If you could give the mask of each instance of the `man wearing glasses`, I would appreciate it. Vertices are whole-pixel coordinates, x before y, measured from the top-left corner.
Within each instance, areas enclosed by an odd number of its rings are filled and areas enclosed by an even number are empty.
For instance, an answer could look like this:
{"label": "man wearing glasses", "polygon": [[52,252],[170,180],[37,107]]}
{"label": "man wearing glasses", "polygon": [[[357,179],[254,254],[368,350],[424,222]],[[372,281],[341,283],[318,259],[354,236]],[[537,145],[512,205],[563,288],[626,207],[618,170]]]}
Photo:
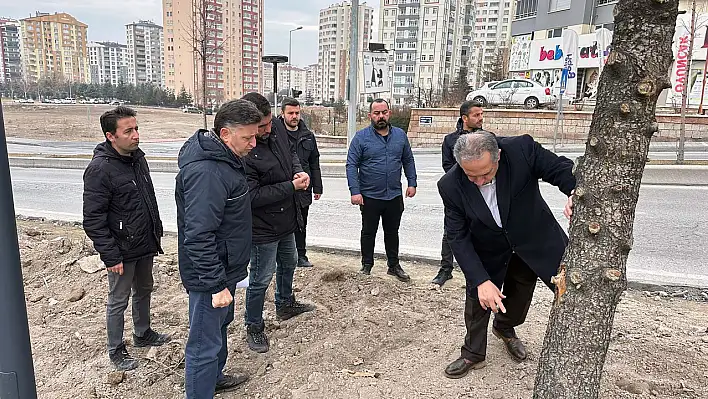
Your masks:
{"label": "man wearing glasses", "polygon": [[273,117],[268,99],[257,93],[248,93],[242,99],[252,102],[264,116],[260,123],[256,137],[257,145],[245,159],[247,178],[249,186],[253,221],[249,284],[246,293],[245,323],[247,328],[247,342],[250,349],[263,354],[269,350],[269,342],[264,330],[263,310],[266,291],[275,272],[276,276],[275,298],[276,314],[280,320],[286,320],[298,315],[315,309],[313,305],[299,303],[295,299],[292,288],[295,268],[298,262],[298,256],[294,232],[303,224],[302,216],[295,200],[295,192],[307,190],[311,178],[303,170],[294,148],[291,144],[284,126],[280,120]]}

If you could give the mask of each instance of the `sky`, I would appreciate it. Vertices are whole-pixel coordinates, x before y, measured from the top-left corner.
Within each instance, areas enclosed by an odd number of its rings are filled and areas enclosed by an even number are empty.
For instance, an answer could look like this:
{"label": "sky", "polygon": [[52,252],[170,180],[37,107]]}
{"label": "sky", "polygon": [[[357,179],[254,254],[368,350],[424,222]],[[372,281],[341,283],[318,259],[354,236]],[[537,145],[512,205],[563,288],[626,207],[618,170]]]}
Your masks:
{"label": "sky", "polygon": [[[88,41],[112,41],[122,43],[126,42],[125,25],[140,20],[150,20],[162,26],[162,0],[16,0],[1,0],[0,16],[22,19],[28,17],[38,11],[52,13],[65,11],[89,26],[88,33]],[[317,62],[319,10],[337,2],[336,0],[265,0],[264,33],[265,54],[273,54],[288,55],[289,30],[303,25],[303,29],[292,33],[292,64],[303,67]],[[366,3],[377,10],[380,2],[375,0]],[[287,8],[296,3],[297,7]],[[376,19],[373,26],[377,25]]]}

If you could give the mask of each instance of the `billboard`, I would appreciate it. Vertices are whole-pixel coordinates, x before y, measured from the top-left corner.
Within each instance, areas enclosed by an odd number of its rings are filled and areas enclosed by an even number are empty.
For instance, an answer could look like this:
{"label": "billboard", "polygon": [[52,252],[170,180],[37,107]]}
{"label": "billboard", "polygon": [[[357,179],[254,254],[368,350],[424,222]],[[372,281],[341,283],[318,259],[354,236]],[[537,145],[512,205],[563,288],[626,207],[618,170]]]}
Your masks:
{"label": "billboard", "polygon": [[363,52],[363,92],[368,94],[371,93],[376,93],[387,92],[391,90],[391,87],[389,79],[389,54],[382,52]]}

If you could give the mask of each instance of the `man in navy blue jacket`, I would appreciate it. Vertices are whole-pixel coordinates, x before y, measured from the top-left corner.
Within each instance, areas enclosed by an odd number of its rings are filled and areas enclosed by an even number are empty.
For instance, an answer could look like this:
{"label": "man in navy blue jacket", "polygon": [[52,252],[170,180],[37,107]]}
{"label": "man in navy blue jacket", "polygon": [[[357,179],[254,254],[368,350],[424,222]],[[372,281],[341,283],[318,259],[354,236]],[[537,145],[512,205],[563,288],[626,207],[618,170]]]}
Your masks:
{"label": "man in navy blue jacket", "polygon": [[399,251],[399,237],[398,232],[404,207],[401,180],[401,169],[405,172],[408,182],[405,197],[412,197],[416,195],[417,179],[413,154],[406,134],[402,129],[389,125],[390,110],[388,103],[382,99],[376,99],[370,105],[371,126],[357,132],[350,145],[347,158],[346,169],[352,204],[359,205],[362,215],[361,247],[362,259],[362,274],[370,274],[374,261],[375,238],[380,218],[383,226],[385,247],[388,263],[388,274],[396,277],[402,281],[409,281],[410,277],[401,268],[398,255]]}
{"label": "man in navy blue jacket", "polygon": [[251,251],[252,233],[251,199],[243,159],[256,145],[256,134],[263,115],[252,103],[244,100],[233,100],[223,105],[216,114],[213,130],[198,130],[181,148],[178,158],[179,173],[176,178],[176,190],[179,266],[182,283],[189,295],[189,336],[186,344],[185,391],[188,399],[212,398],[215,392],[222,392],[240,385],[248,379],[246,375],[224,375],[223,371],[227,358],[227,327],[234,318],[233,296],[237,283],[246,278]]}

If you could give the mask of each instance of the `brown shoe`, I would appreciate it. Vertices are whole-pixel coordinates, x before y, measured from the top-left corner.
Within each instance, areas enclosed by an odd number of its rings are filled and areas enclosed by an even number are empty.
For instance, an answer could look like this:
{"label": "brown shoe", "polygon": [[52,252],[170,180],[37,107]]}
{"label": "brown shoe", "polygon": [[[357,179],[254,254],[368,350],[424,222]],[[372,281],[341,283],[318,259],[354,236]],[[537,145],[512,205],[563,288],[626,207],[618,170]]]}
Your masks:
{"label": "brown shoe", "polygon": [[461,357],[456,360],[448,365],[445,370],[444,373],[447,378],[458,379],[464,377],[468,374],[470,370],[480,369],[486,366],[484,360],[477,362],[473,362]]}
{"label": "brown shoe", "polygon": [[506,337],[498,330],[496,328],[492,328],[493,334],[504,342],[506,349],[508,353],[515,361],[520,362],[524,361],[527,357],[527,353],[524,345],[521,340],[517,337]]}

